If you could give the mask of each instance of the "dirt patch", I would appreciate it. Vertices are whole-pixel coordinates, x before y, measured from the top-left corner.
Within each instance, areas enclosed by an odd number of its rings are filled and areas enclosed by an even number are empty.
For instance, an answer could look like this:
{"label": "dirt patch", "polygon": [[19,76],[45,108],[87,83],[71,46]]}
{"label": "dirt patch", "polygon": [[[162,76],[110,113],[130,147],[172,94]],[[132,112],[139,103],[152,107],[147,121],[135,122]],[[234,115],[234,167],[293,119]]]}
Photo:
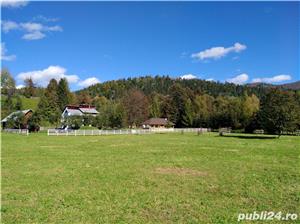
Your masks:
{"label": "dirt patch", "polygon": [[187,168],[178,168],[174,167],[172,168],[157,168],[155,169],[155,173],[164,174],[168,174],[183,175],[200,176],[207,176],[208,174],[208,173],[204,171],[200,171]]}

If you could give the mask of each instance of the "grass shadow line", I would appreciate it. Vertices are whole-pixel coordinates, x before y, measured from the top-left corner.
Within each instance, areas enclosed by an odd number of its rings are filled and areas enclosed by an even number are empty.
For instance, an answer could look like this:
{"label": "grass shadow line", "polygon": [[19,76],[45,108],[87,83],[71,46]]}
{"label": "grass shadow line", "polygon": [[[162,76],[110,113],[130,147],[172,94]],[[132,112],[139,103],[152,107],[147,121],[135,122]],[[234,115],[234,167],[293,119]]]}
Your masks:
{"label": "grass shadow line", "polygon": [[246,136],[238,135],[224,135],[222,136],[216,136],[219,137],[225,137],[234,138],[249,139],[276,139],[279,137],[275,136],[251,136],[247,135],[249,136],[245,135]]}

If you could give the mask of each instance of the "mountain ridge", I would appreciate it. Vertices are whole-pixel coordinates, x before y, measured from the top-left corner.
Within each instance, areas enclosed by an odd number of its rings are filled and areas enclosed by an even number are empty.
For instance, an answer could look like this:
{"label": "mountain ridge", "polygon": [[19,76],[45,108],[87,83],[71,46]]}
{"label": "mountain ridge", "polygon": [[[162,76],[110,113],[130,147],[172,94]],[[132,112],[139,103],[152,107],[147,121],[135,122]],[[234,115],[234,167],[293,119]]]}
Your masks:
{"label": "mountain ridge", "polygon": [[[209,81],[201,79],[191,79],[173,78],[169,76],[144,76],[140,77],[123,79],[107,81],[102,83],[99,83],[77,91],[75,93],[79,94],[83,92],[88,93],[91,97],[100,96],[104,96],[109,99],[122,98],[127,91],[134,88],[140,90],[146,95],[150,95],[155,92],[161,94],[166,95],[170,94],[170,87],[174,85],[178,85],[184,88],[187,92],[191,91],[197,94],[207,94],[216,97],[220,95],[223,96],[240,96],[245,93],[250,94],[254,94],[260,98],[265,95],[269,88],[267,87],[272,87],[275,85],[267,84],[250,84],[238,85],[231,83],[226,82],[222,83],[218,81]],[[293,83],[274,86],[286,90],[300,90],[300,81],[296,81],[298,82]]]}
{"label": "mountain ridge", "polygon": [[248,85],[250,87],[264,86],[265,87],[276,87],[289,90],[300,90],[300,81],[296,81],[294,82],[282,84],[274,84],[260,82],[256,83],[245,84]]}

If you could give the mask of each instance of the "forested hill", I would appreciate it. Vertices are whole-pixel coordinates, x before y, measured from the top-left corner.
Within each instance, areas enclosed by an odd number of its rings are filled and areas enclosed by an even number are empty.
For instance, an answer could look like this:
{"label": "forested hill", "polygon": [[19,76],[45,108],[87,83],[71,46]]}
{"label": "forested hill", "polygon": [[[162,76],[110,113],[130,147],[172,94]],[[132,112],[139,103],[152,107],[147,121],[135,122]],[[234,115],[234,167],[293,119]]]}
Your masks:
{"label": "forested hill", "polygon": [[285,90],[300,90],[300,81],[296,81],[296,82],[289,83],[277,85],[270,84],[264,83],[256,83],[246,84],[250,87],[259,87],[257,86],[266,87],[274,87],[279,88]]}
{"label": "forested hill", "polygon": [[134,88],[142,91],[145,95],[149,95],[155,92],[164,95],[170,95],[170,87],[175,84],[179,84],[183,88],[189,89],[195,94],[207,94],[215,97],[220,95],[227,96],[239,96],[245,92],[249,94],[255,93],[259,98],[265,94],[266,89],[263,85],[255,86],[255,87],[243,85],[237,85],[230,83],[223,83],[198,79],[189,79],[191,80],[176,78],[178,79],[171,78],[168,76],[157,76],[153,77],[149,76],[144,76],[146,77],[131,78],[105,82],[88,87],[88,88],[77,91],[78,94],[84,92],[88,93],[91,97],[100,96],[104,96],[109,99],[115,99],[122,98],[127,91]]}

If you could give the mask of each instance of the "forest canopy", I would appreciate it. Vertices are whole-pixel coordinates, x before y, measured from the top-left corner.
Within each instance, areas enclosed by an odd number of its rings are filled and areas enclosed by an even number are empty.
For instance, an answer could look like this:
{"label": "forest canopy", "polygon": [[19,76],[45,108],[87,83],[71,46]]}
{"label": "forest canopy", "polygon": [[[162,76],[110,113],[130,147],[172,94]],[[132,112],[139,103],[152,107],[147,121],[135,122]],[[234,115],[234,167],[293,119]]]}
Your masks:
{"label": "forest canopy", "polygon": [[[229,127],[252,133],[254,129],[264,128],[268,133],[280,133],[284,131],[293,131],[300,128],[300,90],[287,90],[263,84],[257,85],[239,85],[194,79],[189,80],[177,78],[175,79],[167,76],[143,77],[123,79],[97,84],[75,92],[71,92],[66,79],[51,80],[46,88],[37,87],[31,78],[25,81],[26,86],[22,89],[16,89],[14,80],[7,69],[1,71],[2,86],[1,87],[2,95],[6,95],[6,99],[2,103],[2,117],[17,109],[31,109],[22,107],[21,97],[39,97],[39,102],[37,108],[32,117],[32,125],[48,125],[61,126],[61,113],[68,104],[85,104],[95,106],[99,113],[96,117],[85,118],[81,125],[92,125],[98,128],[117,128],[140,127],[144,121],[150,118],[166,118],[178,128],[189,127],[204,127],[216,129],[222,127]],[[74,121],[79,128],[78,118],[67,120],[67,124]]]}

